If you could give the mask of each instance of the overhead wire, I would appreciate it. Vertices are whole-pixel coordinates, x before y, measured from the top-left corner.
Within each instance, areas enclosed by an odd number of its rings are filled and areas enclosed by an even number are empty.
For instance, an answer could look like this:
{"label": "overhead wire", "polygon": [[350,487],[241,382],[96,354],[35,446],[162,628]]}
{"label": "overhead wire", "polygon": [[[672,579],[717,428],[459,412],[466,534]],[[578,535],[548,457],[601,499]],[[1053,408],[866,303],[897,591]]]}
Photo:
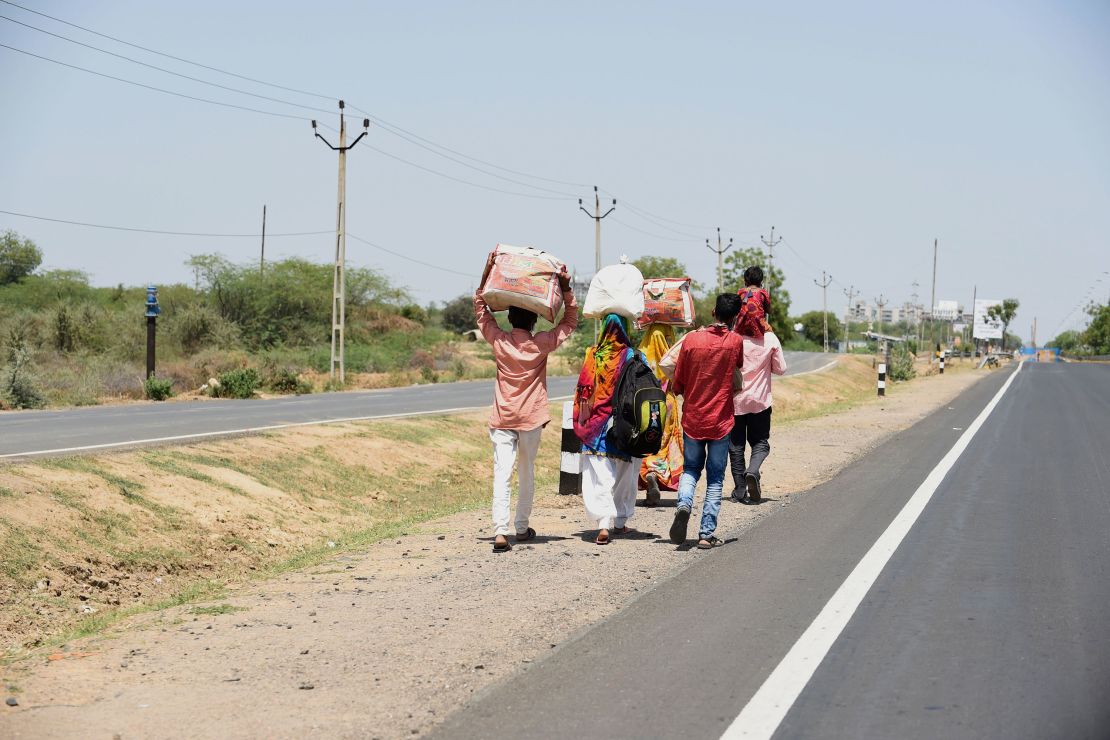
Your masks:
{"label": "overhead wire", "polygon": [[[263,236],[259,233],[229,233],[191,232],[123,226],[100,224],[5,210],[0,210],[1,214],[43,221],[102,229],[164,235],[216,238],[258,238]],[[334,233],[334,229],[325,231],[291,232],[268,232],[265,237],[285,237],[314,236]]]}
{"label": "overhead wire", "polygon": [[440,177],[473,187],[495,192],[527,198],[547,200],[567,200],[564,196],[547,195],[517,192],[493,187],[456,177],[411,161],[369,144],[364,144],[364,148],[375,152],[389,158]]}
{"label": "overhead wire", "polygon": [[337,100],[335,96],[326,95],[285,86],[236,73],[217,67],[190,60],[127,41],[62,19],[24,6],[9,0],[0,0],[3,3],[25,11],[115,42],[153,54],[258,84],[314,97],[331,100]]}
{"label": "overhead wire", "polygon": [[351,109],[376,122],[384,128],[391,128],[417,139],[426,144],[478,163],[517,175],[547,182],[575,187],[590,187],[585,184],[545,177],[506,167],[469,155],[433,141],[366,111],[352,104]]}
{"label": "overhead wire", "polygon": [[151,69],[184,79],[243,95],[317,112],[329,114],[333,111],[260,94],[213,82],[189,75],[184,74],[88,44],[23,22],[0,14],[0,20],[5,20],[46,35],[107,55]]}
{"label": "overhead wire", "polygon": [[686,239],[668,236],[650,232],[623,221],[614,216],[610,216],[611,220],[620,225],[632,230],[653,238],[666,241],[682,243],[688,243],[700,241],[700,237],[693,237]]}
{"label": "overhead wire", "polygon": [[[195,232],[101,224],[5,210],[0,210],[1,214],[49,222],[85,227],[119,231],[161,235],[182,236],[206,238],[261,238],[261,233],[231,233]],[[465,277],[474,278],[471,274],[414,258],[401,252],[396,251],[347,232],[348,237],[366,245],[402,259],[430,268]],[[268,238],[315,236],[336,234],[334,228],[323,231],[291,232],[268,232],[264,235]]]}
{"label": "overhead wire", "polygon": [[432,263],[417,259],[403,253],[395,251],[360,237],[348,231],[346,235],[350,238],[369,246],[394,256],[429,268],[438,270],[452,274],[469,278],[475,278],[473,274],[456,270]]}
{"label": "overhead wire", "polygon": [[5,48],[41,60],[97,76],[165,94],[214,105],[271,116],[304,121],[309,120],[303,116],[264,110],[190,95],[115,76],[34,53],[5,44],[0,43],[0,47]]}

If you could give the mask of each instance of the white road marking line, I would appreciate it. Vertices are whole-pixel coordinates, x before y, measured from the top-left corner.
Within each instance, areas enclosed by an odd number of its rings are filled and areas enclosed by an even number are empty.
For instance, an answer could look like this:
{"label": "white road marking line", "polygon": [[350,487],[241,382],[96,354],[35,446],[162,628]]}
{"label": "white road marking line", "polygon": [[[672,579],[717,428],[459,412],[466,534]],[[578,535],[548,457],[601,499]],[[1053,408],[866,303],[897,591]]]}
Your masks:
{"label": "white road marking line", "polygon": [[767,739],[771,738],[852,616],[943,480],[1000,401],[1022,368],[1020,364],[987,405],[926,478],[806,630],[767,678],[722,736],[722,740]]}
{"label": "white road marking line", "polygon": [[[42,455],[70,453],[147,444],[181,441],[219,436],[254,433],[299,427],[394,418],[402,418],[428,415],[449,414],[480,410],[490,407],[486,404],[481,406],[462,407],[415,412],[361,416],[281,424],[160,437],[90,445],[12,453],[0,454],[0,459],[38,456]],[[548,399],[552,402],[570,399],[574,396],[565,396]]]}

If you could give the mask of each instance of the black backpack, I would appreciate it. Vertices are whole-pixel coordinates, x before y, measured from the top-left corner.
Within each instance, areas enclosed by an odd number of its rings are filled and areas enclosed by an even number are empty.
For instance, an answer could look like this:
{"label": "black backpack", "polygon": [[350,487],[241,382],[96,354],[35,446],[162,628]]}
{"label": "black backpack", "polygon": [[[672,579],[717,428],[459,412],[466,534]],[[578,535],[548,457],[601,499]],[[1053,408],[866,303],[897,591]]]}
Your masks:
{"label": "black backpack", "polygon": [[634,457],[642,457],[657,454],[660,450],[667,418],[666,397],[654,373],[639,353],[635,353],[619,375],[613,402],[613,423],[606,434],[607,447]]}

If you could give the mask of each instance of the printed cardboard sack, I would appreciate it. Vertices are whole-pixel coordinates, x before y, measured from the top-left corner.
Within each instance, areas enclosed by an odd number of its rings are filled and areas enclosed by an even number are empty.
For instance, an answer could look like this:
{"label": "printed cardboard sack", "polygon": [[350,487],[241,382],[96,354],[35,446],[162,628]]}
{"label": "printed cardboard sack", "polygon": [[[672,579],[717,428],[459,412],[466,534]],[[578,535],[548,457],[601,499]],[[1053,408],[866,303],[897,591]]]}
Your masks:
{"label": "printed cardboard sack", "polygon": [[627,263],[627,257],[622,255],[620,264],[607,266],[597,272],[590,284],[583,308],[583,317],[588,318],[603,318],[609,314],[615,314],[635,320],[644,312],[643,278],[641,272],[633,265]]}
{"label": "printed cardboard sack", "polygon": [[691,278],[661,278],[645,280],[643,284],[644,304],[644,312],[637,323],[642,328],[654,323],[685,327],[692,327],[695,321],[694,303],[690,292]]}
{"label": "printed cardboard sack", "polygon": [[555,257],[543,251],[530,247],[520,247],[498,244],[493,252],[494,262],[483,276],[480,291],[482,297],[492,311],[502,311],[514,306],[534,312],[553,323],[563,303],[558,274],[566,271],[565,265]]}

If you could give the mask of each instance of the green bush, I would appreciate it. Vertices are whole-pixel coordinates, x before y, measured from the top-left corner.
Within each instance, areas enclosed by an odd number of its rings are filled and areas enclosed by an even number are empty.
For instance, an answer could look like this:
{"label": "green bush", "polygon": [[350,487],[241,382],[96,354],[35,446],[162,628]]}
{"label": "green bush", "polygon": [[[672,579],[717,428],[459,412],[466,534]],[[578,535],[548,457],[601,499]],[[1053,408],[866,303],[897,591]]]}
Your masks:
{"label": "green bush", "polygon": [[916,376],[916,370],[914,366],[914,358],[908,347],[903,343],[896,343],[891,350],[890,356],[891,360],[888,370],[888,377],[893,381],[908,381]]}
{"label": "green bush", "polygon": [[173,382],[169,379],[161,379],[152,375],[143,383],[144,394],[147,399],[158,401],[163,401],[169,398],[173,395],[172,388]]}
{"label": "green bush", "polygon": [[13,329],[10,334],[7,352],[7,364],[0,379],[0,394],[9,406],[18,409],[26,409],[41,408],[45,406],[45,399],[29,374],[30,353],[20,333]]}
{"label": "green bush", "polygon": [[306,381],[300,378],[296,372],[288,368],[279,368],[271,374],[267,381],[267,386],[272,390],[278,393],[287,394],[308,394],[312,392],[312,386]]}
{"label": "green bush", "polygon": [[261,377],[255,368],[241,368],[224,372],[217,377],[218,384],[210,389],[211,395],[218,398],[230,398],[245,399],[253,397],[256,391],[261,386]]}

